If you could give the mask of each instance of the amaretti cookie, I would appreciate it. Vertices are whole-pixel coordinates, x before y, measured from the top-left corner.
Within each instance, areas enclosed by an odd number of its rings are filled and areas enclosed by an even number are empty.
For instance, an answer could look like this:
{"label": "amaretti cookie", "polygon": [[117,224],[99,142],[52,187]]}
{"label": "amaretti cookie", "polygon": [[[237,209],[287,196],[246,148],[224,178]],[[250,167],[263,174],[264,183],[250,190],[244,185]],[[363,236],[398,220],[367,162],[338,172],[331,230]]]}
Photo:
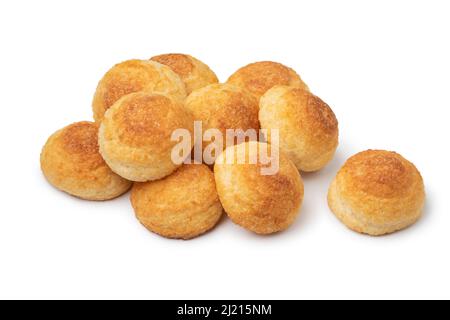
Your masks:
{"label": "amaretti cookie", "polygon": [[346,226],[355,231],[375,236],[387,234],[406,228],[416,222],[421,216],[424,205],[425,195],[423,179],[414,165],[397,153],[380,150],[369,150],[357,154],[348,159],[331,184],[328,194],[328,203],[331,210]]}
{"label": "amaretti cookie", "polygon": [[168,66],[176,73],[180,76],[186,87],[187,94],[189,94],[195,90],[210,84],[217,83],[218,79],[215,73],[203,62],[187,54],[163,54],[152,57],[151,60]]}
{"label": "amaretti cookie", "polygon": [[149,230],[167,238],[190,239],[198,236],[213,228],[221,218],[223,210],[216,191],[213,173],[204,165],[184,165],[173,174],[163,179],[157,181],[134,184],[131,194],[131,202],[138,220]]}
{"label": "amaretti cookie", "polygon": [[[260,148],[268,148],[268,155],[272,152],[269,144],[251,141],[227,148],[218,158],[214,167],[214,173],[218,194],[225,211],[233,222],[249,230],[259,234],[270,234],[287,229],[295,220],[299,213],[303,199],[304,191],[303,183],[300,174],[294,165],[284,153],[279,153],[279,169],[275,174],[263,175],[261,170],[265,165],[259,156]],[[257,161],[253,165],[249,159],[256,157]],[[239,163],[240,159],[247,159],[245,163]]]}
{"label": "amaretti cookie", "polygon": [[193,140],[193,118],[180,101],[168,96],[143,92],[139,92],[125,96],[115,103],[106,113],[100,127],[99,136],[100,153],[114,172],[129,180],[142,182],[152,180],[160,179],[174,172],[181,165],[172,161],[172,149],[179,142],[172,140],[172,133],[178,129],[188,130]]}
{"label": "amaretti cookie", "polygon": [[283,86],[275,86],[264,94],[260,101],[260,107],[259,116],[261,128],[268,130],[267,139],[270,144],[271,138],[270,131],[273,129],[279,129],[279,141],[281,149],[289,156],[299,170],[308,172],[312,171],[316,171],[324,167],[334,156],[338,143],[338,122],[335,115],[330,107],[318,97],[306,90],[299,87]]}
{"label": "amaretti cookie", "polygon": [[239,69],[235,73],[230,76],[227,82],[248,90],[259,102],[260,97],[268,90],[277,85],[288,85],[297,86],[302,88],[308,90],[307,86],[300,77],[293,69],[276,62],[266,61],[252,63]]}
{"label": "amaretti cookie", "polygon": [[125,95],[136,92],[142,91],[159,93],[169,95],[180,101],[186,99],[186,91],[185,86],[181,79],[172,69],[167,66],[154,61],[144,60],[129,60],[118,64],[111,68],[100,81],[96,90],[92,104],[95,122],[101,121],[107,109],[111,107],[115,102]]}
{"label": "amaretti cookie", "polygon": [[80,198],[88,200],[106,200],[114,198],[126,192],[132,186],[130,182],[114,173],[106,164],[99,152],[98,141],[98,125],[91,122],[77,122],[62,129],[51,135],[42,150],[40,158],[41,168],[46,179],[55,187],[65,192]]}

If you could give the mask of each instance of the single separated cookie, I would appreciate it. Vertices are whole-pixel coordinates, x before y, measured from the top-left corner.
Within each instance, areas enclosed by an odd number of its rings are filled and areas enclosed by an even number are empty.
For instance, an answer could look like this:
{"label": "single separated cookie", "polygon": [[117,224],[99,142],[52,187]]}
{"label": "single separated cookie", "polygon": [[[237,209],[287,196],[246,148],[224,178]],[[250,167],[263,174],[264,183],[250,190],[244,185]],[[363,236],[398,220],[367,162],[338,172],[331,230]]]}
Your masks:
{"label": "single separated cookie", "polygon": [[380,150],[368,150],[357,154],[348,159],[331,184],[328,194],[328,203],[331,210],[346,226],[355,231],[375,236],[391,233],[405,228],[413,224],[420,218],[424,206],[425,194],[423,181],[419,172],[413,164],[397,153]]}

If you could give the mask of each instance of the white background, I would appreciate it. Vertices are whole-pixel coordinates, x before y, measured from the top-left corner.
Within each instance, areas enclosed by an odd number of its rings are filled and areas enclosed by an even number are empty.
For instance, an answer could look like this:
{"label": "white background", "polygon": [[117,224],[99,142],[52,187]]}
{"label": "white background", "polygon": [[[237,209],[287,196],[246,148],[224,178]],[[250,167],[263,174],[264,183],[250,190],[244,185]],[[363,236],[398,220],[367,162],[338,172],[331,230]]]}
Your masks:
{"label": "white background", "polygon": [[[450,298],[449,133],[450,97],[450,9],[448,1],[141,1],[0,1],[1,168],[0,235],[0,298],[255,298]],[[224,219],[213,232],[189,242],[164,239],[146,231],[135,219],[127,195],[110,202],[81,201],[57,191],[45,182],[39,167],[39,153],[48,136],[56,130],[72,122],[91,119],[91,100],[98,81],[113,64],[131,58],[145,58],[168,52],[190,53],[209,64],[223,82],[239,67],[258,60],[279,61],[297,70],[313,91],[332,106],[340,123],[340,146],[333,162],[319,173],[303,175],[306,194],[300,217],[287,232],[267,237],[256,236]],[[424,218],[411,228],[390,236],[372,238],[348,231],[328,210],[326,202],[327,188],[337,170],[350,155],[369,148],[396,150],[417,165],[426,183],[427,201]]]}

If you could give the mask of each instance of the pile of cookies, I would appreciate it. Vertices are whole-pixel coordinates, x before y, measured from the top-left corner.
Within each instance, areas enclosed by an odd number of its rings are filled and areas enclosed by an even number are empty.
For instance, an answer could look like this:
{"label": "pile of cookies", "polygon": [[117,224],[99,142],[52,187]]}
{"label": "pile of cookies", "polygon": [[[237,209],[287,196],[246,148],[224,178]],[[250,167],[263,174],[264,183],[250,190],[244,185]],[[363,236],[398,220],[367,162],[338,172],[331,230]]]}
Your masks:
{"label": "pile of cookies", "polygon": [[[115,65],[100,80],[93,99],[94,122],[77,122],[62,129],[50,136],[41,153],[41,167],[45,177],[55,187],[74,196],[88,200],[109,200],[124,194],[131,188],[131,203],[137,218],[147,229],[168,238],[191,239],[213,229],[225,212],[234,223],[258,234],[270,234],[287,229],[295,220],[300,212],[304,194],[304,188],[300,172],[318,171],[331,161],[338,145],[338,122],[331,108],[312,92],[293,69],[275,62],[256,62],[239,69],[224,83],[219,83],[217,76],[207,65],[192,56],[184,54],[164,54],[145,60],[130,60]],[[397,153],[379,150],[368,150],[352,156],[338,172],[329,189],[328,200],[330,209],[343,223],[353,230],[370,235],[382,235],[402,229],[414,223],[421,216],[425,199],[423,179],[415,166]],[[223,133],[228,129],[279,130],[279,170],[274,175],[261,175],[260,168],[265,164],[224,161],[224,158],[251,158],[257,149],[272,147],[272,135],[266,133],[264,139],[250,140],[224,148],[213,167],[205,164],[177,164],[172,161],[172,152],[177,142],[171,138],[173,131],[182,128],[192,133],[194,146],[194,121],[202,121],[204,129],[216,129]]]}

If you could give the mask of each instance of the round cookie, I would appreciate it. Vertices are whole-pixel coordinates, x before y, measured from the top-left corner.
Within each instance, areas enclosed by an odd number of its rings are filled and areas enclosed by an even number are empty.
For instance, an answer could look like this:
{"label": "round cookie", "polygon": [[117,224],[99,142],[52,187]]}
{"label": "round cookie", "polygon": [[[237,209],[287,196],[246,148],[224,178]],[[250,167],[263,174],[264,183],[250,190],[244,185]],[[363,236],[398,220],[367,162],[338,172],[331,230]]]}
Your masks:
{"label": "round cookie", "polygon": [[177,74],[168,67],[155,61],[143,60],[129,60],[116,65],[109,70],[100,81],[95,93],[92,106],[93,108],[94,118],[97,122],[102,120],[107,109],[122,97],[128,94],[141,91],[160,93],[172,96],[176,99],[183,100],[186,98],[186,92],[185,85]]}
{"label": "round cookie", "polygon": [[302,88],[308,90],[307,86],[293,69],[276,62],[267,61],[252,63],[239,69],[234,74],[230,76],[227,82],[248,90],[259,102],[260,97],[268,90],[277,85],[286,85],[297,86]]}
{"label": "round cookie", "polygon": [[214,83],[218,83],[218,79],[215,73],[203,62],[187,54],[162,54],[151,58],[151,60],[166,65],[179,75],[186,87],[187,94],[189,94],[195,90]]}
{"label": "round cookie", "polygon": [[[244,132],[250,129],[254,129],[257,136],[260,127],[258,117],[259,107],[257,101],[247,92],[235,86],[228,84],[212,84],[192,92],[185,101],[185,106],[193,115],[195,120],[202,121],[203,132],[209,129],[219,129],[225,139],[227,129],[240,129]],[[208,143],[203,143],[204,150]],[[223,150],[227,144],[223,142]]]}
{"label": "round cookie", "polygon": [[348,159],[331,184],[328,194],[328,203],[331,210],[346,226],[357,232],[377,236],[392,233],[410,226],[420,218],[424,206],[425,194],[423,181],[419,172],[413,164],[395,152],[379,150],[369,150],[357,154]]}
{"label": "round cookie", "polygon": [[100,127],[99,136],[100,153],[113,171],[129,180],[143,182],[162,178],[174,172],[180,165],[172,162],[172,150],[179,142],[171,140],[173,132],[178,129],[187,129],[192,139],[190,144],[193,145],[193,119],[191,115],[184,107],[182,103],[168,96],[143,92],[139,92],[125,96],[115,103],[106,113]]}
{"label": "round cookie", "polygon": [[[261,148],[269,148],[270,153],[270,145],[263,143],[252,141],[227,148],[218,158],[214,167],[214,172],[218,194],[224,209],[233,222],[245,228],[258,234],[269,234],[285,230],[293,223],[298,215],[303,199],[304,189],[301,177],[294,165],[283,153],[279,153],[279,171],[273,175],[262,175],[261,169],[265,166],[259,157],[255,165],[250,163],[249,159],[257,154]],[[245,157],[247,161],[243,163],[238,162],[241,157]]]}
{"label": "round cookie", "polygon": [[88,200],[108,200],[119,196],[127,191],[131,186],[131,182],[124,179],[113,172],[106,164],[99,152],[98,142],[98,125],[91,122],[78,122],[65,127],[50,136],[43,148],[40,158],[41,168],[44,175],[50,184],[67,193],[80,198]]}
{"label": "round cookie", "polygon": [[184,165],[173,174],[161,180],[134,184],[131,194],[131,202],[136,214],[137,219],[149,230],[167,238],[190,239],[198,236],[212,229],[218,222],[222,215],[223,210],[216,191],[213,173],[204,165]]}
{"label": "round cookie", "polygon": [[271,143],[270,129],[279,129],[280,145],[281,149],[289,156],[299,170],[309,172],[318,170],[324,167],[334,156],[338,143],[338,122],[333,112],[329,106],[319,98],[309,92],[298,87],[282,86],[276,86],[266,92],[260,100],[260,106],[259,117],[262,129],[267,129],[269,133],[266,136],[268,142]]}

